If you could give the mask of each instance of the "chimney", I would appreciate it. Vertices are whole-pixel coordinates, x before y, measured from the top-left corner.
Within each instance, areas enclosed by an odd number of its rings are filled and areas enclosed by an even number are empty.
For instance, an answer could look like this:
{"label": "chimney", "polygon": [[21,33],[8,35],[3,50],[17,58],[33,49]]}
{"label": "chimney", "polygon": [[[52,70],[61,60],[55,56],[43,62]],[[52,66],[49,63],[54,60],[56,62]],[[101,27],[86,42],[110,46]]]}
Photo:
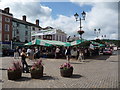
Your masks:
{"label": "chimney", "polygon": [[10,11],[9,7],[5,8],[4,7],[4,11],[7,13],[9,13],[9,9]]}
{"label": "chimney", "polygon": [[23,21],[26,21],[26,15],[23,15]]}
{"label": "chimney", "polygon": [[36,19],[36,25],[40,26],[39,25],[39,21],[40,20]]}

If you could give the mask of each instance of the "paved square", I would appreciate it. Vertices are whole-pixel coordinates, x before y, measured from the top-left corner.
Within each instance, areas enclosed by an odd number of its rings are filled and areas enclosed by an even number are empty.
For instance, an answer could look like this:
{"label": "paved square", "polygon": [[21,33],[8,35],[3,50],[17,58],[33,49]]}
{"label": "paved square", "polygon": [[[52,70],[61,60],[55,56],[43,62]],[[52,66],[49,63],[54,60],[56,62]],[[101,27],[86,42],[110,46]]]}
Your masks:
{"label": "paved square", "polygon": [[[74,60],[70,61],[74,68],[73,75],[72,77],[68,78],[61,77],[60,74],[59,66],[65,62],[66,62],[66,60],[60,59],[43,59],[44,67],[44,77],[40,79],[31,79],[30,73],[24,73],[22,74],[23,78],[19,80],[15,81],[8,80],[7,75],[7,70],[6,70],[11,64],[14,59],[12,58],[14,57],[4,57],[0,59],[0,61],[2,64],[2,66],[0,66],[0,71],[2,71],[2,80],[0,77],[0,84],[2,84],[2,87],[5,88],[117,88],[118,86],[118,55],[114,55],[110,56],[106,55],[102,55],[93,59],[88,59],[84,62],[79,62]],[[31,61],[28,60],[28,63],[31,64]],[[0,74],[1,76],[1,72]]]}

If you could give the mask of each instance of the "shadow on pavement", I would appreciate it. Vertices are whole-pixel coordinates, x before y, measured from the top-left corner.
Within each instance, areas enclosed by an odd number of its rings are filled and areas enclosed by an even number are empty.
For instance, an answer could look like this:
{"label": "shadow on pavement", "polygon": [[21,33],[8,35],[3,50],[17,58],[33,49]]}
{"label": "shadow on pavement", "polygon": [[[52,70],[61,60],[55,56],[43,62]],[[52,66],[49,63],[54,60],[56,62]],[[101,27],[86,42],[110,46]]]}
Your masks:
{"label": "shadow on pavement", "polygon": [[22,77],[21,79],[15,80],[13,80],[19,82],[24,81],[28,81],[32,79],[29,77]]}
{"label": "shadow on pavement", "polygon": [[99,60],[106,60],[112,55],[101,55],[103,56],[99,55],[101,56],[96,59]]}
{"label": "shadow on pavement", "polygon": [[74,74],[70,77],[75,79],[80,78],[84,76],[78,74]]}
{"label": "shadow on pavement", "polygon": [[98,56],[93,56],[86,59],[98,60],[106,60],[112,55],[100,55]]}
{"label": "shadow on pavement", "polygon": [[3,83],[5,81],[1,80],[0,79],[0,83]]}
{"label": "shadow on pavement", "polygon": [[70,77],[64,77],[66,78],[70,78],[77,79],[84,76],[78,74],[74,74]]}
{"label": "shadow on pavement", "polygon": [[83,64],[80,62],[70,62],[70,64]]}
{"label": "shadow on pavement", "polygon": [[54,80],[59,79],[51,76],[43,76],[43,77],[39,79],[44,80]]}
{"label": "shadow on pavement", "polygon": [[8,70],[5,68],[0,68],[0,70]]}

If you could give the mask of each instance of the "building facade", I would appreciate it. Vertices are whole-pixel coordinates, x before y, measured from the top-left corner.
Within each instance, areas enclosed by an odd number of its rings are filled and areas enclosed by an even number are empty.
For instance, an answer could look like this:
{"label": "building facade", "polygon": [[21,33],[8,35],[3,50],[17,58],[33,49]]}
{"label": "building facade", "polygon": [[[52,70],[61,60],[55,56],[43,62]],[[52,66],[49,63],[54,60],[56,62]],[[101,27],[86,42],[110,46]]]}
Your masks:
{"label": "building facade", "polygon": [[0,10],[0,42],[3,47],[4,49],[4,47],[9,48],[11,43],[12,37],[12,21],[13,15],[9,12],[10,10],[8,7],[3,10]]}
{"label": "building facade", "polygon": [[35,31],[33,32],[32,30],[32,40],[37,39],[51,40],[59,41],[66,42],[67,36],[68,35],[64,32],[62,30],[50,27],[45,27],[47,28],[43,28],[39,31]]}
{"label": "building facade", "polygon": [[26,21],[26,16],[23,16],[23,20],[21,20],[14,18],[12,20],[12,28],[13,26],[12,31],[12,38],[14,42],[25,42],[26,43],[31,41],[31,27],[29,23],[27,22]]}
{"label": "building facade", "polygon": [[1,18],[2,22],[2,28],[1,35],[2,33],[1,37],[1,41],[6,42],[7,42],[11,41],[12,37],[12,19],[13,15],[10,13],[9,12],[9,8],[5,8],[5,9],[0,11],[2,11],[2,20]]}

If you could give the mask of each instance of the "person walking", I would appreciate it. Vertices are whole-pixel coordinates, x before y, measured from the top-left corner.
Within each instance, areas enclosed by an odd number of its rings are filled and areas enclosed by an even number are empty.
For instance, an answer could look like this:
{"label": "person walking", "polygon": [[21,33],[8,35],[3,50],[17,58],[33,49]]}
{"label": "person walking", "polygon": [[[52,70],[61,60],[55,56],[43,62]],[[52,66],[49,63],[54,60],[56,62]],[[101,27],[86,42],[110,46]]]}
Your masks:
{"label": "person walking", "polygon": [[67,47],[65,51],[66,58],[68,62],[69,63],[70,63],[71,51],[70,47]]}
{"label": "person walking", "polygon": [[84,58],[83,51],[84,50],[80,50],[79,52],[78,61],[81,61],[82,62]]}
{"label": "person walking", "polygon": [[[21,60],[23,68],[23,74],[24,72],[29,73],[29,70],[28,65],[26,61],[26,58],[27,56],[25,52],[26,52],[24,48],[22,50],[21,56]],[[25,68],[25,66],[26,66],[26,67]]]}
{"label": "person walking", "polygon": [[55,57],[56,59],[60,57],[59,56],[60,50],[57,46],[55,52]]}
{"label": "person walking", "polygon": [[27,55],[30,61],[30,55],[31,49],[29,47],[27,50]]}
{"label": "person walking", "polygon": [[15,49],[14,54],[14,59],[19,59],[19,49],[18,45]]}

